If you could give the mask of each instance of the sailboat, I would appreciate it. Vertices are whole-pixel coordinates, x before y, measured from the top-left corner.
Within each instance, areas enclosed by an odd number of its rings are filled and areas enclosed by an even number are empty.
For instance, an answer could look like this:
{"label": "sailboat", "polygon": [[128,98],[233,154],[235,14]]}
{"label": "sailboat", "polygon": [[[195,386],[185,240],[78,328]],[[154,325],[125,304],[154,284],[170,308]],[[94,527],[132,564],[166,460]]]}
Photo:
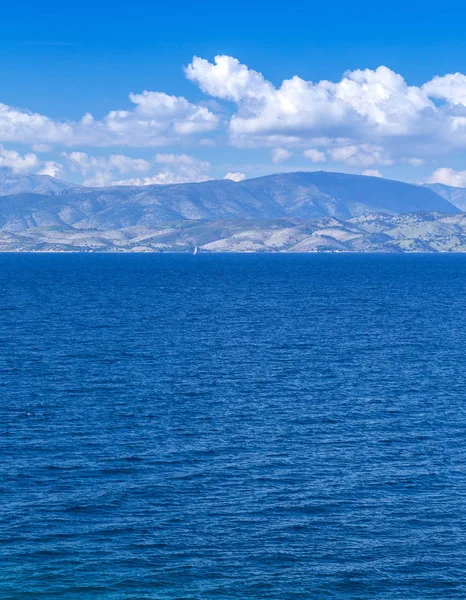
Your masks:
{"label": "sailboat", "polygon": [[196,245],[193,252],[193,255],[196,255],[198,251],[198,247]]}

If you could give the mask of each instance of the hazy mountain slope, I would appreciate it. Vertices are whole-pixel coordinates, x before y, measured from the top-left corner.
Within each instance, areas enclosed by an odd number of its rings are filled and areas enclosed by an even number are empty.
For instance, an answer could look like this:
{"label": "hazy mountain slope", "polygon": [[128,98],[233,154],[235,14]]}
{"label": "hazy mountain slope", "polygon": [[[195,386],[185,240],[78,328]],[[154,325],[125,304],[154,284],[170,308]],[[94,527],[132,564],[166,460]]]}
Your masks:
{"label": "hazy mountain slope", "polygon": [[273,175],[244,181],[241,185],[252,191],[267,194],[279,204],[287,214],[305,218],[327,215],[346,218],[369,212],[381,212],[392,214],[421,211],[458,212],[451,204],[440,201],[438,195],[422,187],[381,178],[329,172],[299,172]]}
{"label": "hazy mountain slope", "polygon": [[426,184],[422,187],[427,187],[442,197],[461,210],[464,211],[466,210],[466,189],[449,186],[443,184],[437,183],[432,184]]}
{"label": "hazy mountain slope", "polygon": [[329,216],[346,219],[370,212],[393,214],[418,211],[458,212],[456,207],[429,189],[379,178],[321,172],[307,173],[292,173],[268,176],[237,183],[227,180],[160,186],[118,186],[99,188],[85,188],[63,189],[59,192],[46,194],[25,193],[0,196],[0,230],[15,231],[41,226],[59,226],[83,229],[113,230],[135,226],[156,227],[161,223],[184,220],[214,220],[230,218],[260,220],[290,216],[302,219],[310,219]]}
{"label": "hazy mountain slope", "polygon": [[80,188],[81,186],[57,179],[47,175],[30,174],[22,175],[15,174],[12,170],[6,167],[0,167],[0,195],[23,193],[28,193],[50,194],[57,193],[63,190]]}
{"label": "hazy mountain slope", "polygon": [[246,189],[241,189],[235,182],[226,180],[192,184],[161,186],[157,185],[140,187],[126,186],[117,186],[102,188],[86,188],[64,191],[59,195],[19,194],[0,197],[0,228],[4,228],[18,230],[24,226],[35,226],[46,219],[80,229],[94,228],[104,230],[135,226],[154,226],[160,223],[177,220],[188,219],[248,218],[253,219],[271,218],[285,215],[284,210],[270,198],[252,194]]}

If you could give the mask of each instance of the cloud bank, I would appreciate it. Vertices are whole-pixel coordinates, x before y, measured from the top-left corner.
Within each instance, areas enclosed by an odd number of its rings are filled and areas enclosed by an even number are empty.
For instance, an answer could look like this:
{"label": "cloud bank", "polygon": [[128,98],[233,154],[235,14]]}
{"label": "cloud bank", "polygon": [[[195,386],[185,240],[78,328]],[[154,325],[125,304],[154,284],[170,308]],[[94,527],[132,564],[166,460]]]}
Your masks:
{"label": "cloud bank", "polygon": [[[92,186],[119,185],[137,185],[166,184],[207,181],[212,178],[207,174],[211,165],[206,161],[201,161],[191,156],[184,154],[179,155],[173,154],[157,154],[152,161],[130,158],[124,155],[111,155],[107,158],[103,157],[94,157],[82,152],[62,153],[71,171],[80,173],[83,178],[84,185]],[[158,173],[142,176],[153,169],[161,169]],[[122,175],[141,174],[137,177],[121,178]]]}
{"label": "cloud bank", "polygon": [[[212,61],[195,56],[185,69],[185,76],[206,95],[205,102],[192,102],[184,97],[153,90],[129,94],[130,107],[112,110],[100,120],[87,113],[78,121],[60,121],[42,114],[0,103],[0,164],[17,172],[37,172],[57,176],[68,170],[80,175],[89,185],[132,182],[153,183],[170,183],[188,181],[204,181],[210,178],[211,165],[192,156],[192,149],[209,150],[220,161],[222,148],[235,152],[265,149],[273,166],[297,159],[308,165],[343,165],[366,172],[396,165],[415,167],[432,165],[432,180],[466,183],[462,174],[445,167],[436,170],[439,161],[466,150],[466,75],[459,73],[436,76],[419,86],[409,85],[402,76],[384,65],[374,69],[358,69],[344,73],[339,81],[307,81],[293,74],[277,87],[262,74],[231,56],[218,55]],[[169,149],[162,161],[159,154],[152,159],[128,157],[114,148],[163,148]],[[7,144],[20,144],[29,148],[22,155],[17,149],[7,148]],[[110,149],[106,156],[93,156],[92,148]],[[229,178],[236,180],[245,174],[230,167]]]}
{"label": "cloud bank", "polygon": [[428,183],[439,183],[450,186],[455,187],[466,187],[466,170],[460,171],[456,171],[450,168],[439,168],[432,173],[427,182]]}
{"label": "cloud bank", "polygon": [[79,121],[59,122],[40,114],[0,104],[0,142],[16,142],[39,145],[48,144],[69,147],[91,146],[96,147],[155,147],[178,143],[187,137],[212,131],[218,126],[219,118],[205,107],[193,104],[182,97],[171,96],[164,93],[143,91],[140,95],[131,93],[129,97],[134,106],[131,110],[112,110],[101,120],[96,120],[89,112]]}

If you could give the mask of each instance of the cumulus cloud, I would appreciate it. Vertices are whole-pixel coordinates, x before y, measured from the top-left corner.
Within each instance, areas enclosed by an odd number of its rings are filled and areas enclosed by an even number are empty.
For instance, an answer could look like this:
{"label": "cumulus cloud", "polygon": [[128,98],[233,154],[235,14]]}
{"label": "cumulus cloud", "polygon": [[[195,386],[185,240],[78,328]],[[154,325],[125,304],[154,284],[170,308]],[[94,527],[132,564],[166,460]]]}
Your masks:
{"label": "cumulus cloud", "polygon": [[422,166],[425,164],[425,160],[419,158],[413,157],[411,158],[406,158],[405,161],[406,162],[412,166],[413,166],[417,167]]}
{"label": "cumulus cloud", "polygon": [[305,151],[304,151],[303,155],[314,163],[322,163],[326,161],[326,156],[325,152],[320,151],[316,149],[309,149]]}
{"label": "cumulus cloud", "polygon": [[291,157],[292,153],[288,150],[280,147],[272,150],[271,153],[272,162],[275,164],[278,164],[287,160]]}
{"label": "cumulus cloud", "polygon": [[449,74],[443,76],[437,76],[423,85],[423,89],[427,95],[433,98],[441,99],[453,105],[458,104],[466,106],[466,75],[459,73]]}
{"label": "cumulus cloud", "polygon": [[359,70],[347,72],[340,82],[335,83],[324,80],[314,83],[296,76],[284,81],[278,89],[262,75],[229,56],[216,56],[213,63],[196,56],[186,70],[187,77],[199,85],[202,91],[214,97],[235,102],[238,110],[230,119],[229,128],[233,140],[237,143],[246,142],[245,138],[264,142],[271,134],[300,139],[321,135],[358,137],[364,132],[378,137],[397,136],[423,132],[431,120],[435,121],[436,108],[424,89],[413,86],[408,86],[402,76],[383,66],[373,70]]}
{"label": "cumulus cloud", "polygon": [[211,177],[198,171],[183,168],[175,172],[169,170],[157,173],[156,175],[139,178],[131,178],[123,180],[117,180],[113,182],[113,185],[132,185],[136,186],[157,185],[167,185],[183,183],[197,183],[211,180]]}
{"label": "cumulus cloud", "polygon": [[383,177],[379,170],[378,170],[369,169],[362,172],[362,175],[366,176],[377,177],[382,178]]}
{"label": "cumulus cloud", "polygon": [[390,166],[394,163],[389,157],[385,155],[385,151],[382,147],[368,144],[362,144],[360,145],[356,145],[342,146],[331,149],[329,152],[330,157],[336,162],[342,163],[348,165],[366,167],[374,165],[381,165]]}
{"label": "cumulus cloud", "polygon": [[238,172],[228,172],[224,177],[224,179],[228,179],[233,181],[238,182],[242,181],[246,179],[246,175],[244,173]]}
{"label": "cumulus cloud", "polygon": [[201,138],[199,141],[199,146],[212,147],[216,145],[216,141],[211,138]]}
{"label": "cumulus cloud", "polygon": [[16,175],[23,175],[29,173],[37,173],[56,177],[62,172],[63,166],[54,161],[41,161],[36,154],[32,153],[21,154],[15,150],[7,149],[0,145],[0,168],[5,168],[10,172]]}
{"label": "cumulus cloud", "polygon": [[94,157],[82,152],[73,152],[69,153],[63,152],[62,155],[66,160],[70,170],[81,174],[84,179],[84,185],[93,186],[102,186],[111,184],[116,174],[128,174],[136,172],[147,172],[151,167],[151,163],[143,159],[135,159],[122,155],[111,155],[108,157]]}
{"label": "cumulus cloud", "polygon": [[[433,156],[466,148],[466,75],[459,73],[436,77],[420,86],[410,86],[401,75],[384,66],[372,69],[347,71],[337,83],[326,80],[314,82],[305,80],[296,75],[286,79],[277,88],[259,72],[241,63],[234,57],[222,55],[215,57],[213,62],[195,56],[185,72],[188,78],[199,86],[202,91],[215,98],[232,102],[236,105],[227,126],[231,143],[239,147],[304,148],[312,145],[312,150],[325,153],[329,147],[327,159],[359,166],[388,165],[397,162],[418,166]],[[323,161],[323,157],[311,152],[307,157],[315,162]],[[364,147],[374,148],[368,151]]]}
{"label": "cumulus cloud", "polygon": [[64,146],[95,146],[106,147],[117,146],[150,147],[161,146],[176,142],[198,133],[205,133],[215,129],[219,121],[218,117],[206,107],[194,104],[182,97],[172,96],[159,92],[144,91],[140,94],[130,94],[129,97],[134,106],[131,110],[115,110],[110,112],[101,120],[96,120],[89,112],[79,121],[60,122],[43,115],[12,107],[4,104],[0,104],[0,142],[17,142],[34,144],[39,148],[58,144]]}
{"label": "cumulus cloud", "polygon": [[212,179],[208,173],[211,167],[210,162],[185,154],[164,154],[160,153],[155,156],[154,162],[163,166],[163,170],[150,178],[143,184],[171,184],[178,183],[203,182]]}
{"label": "cumulus cloud", "polygon": [[37,173],[41,175],[47,175],[53,177],[60,177],[63,172],[63,166],[55,161],[46,161],[41,168]]}
{"label": "cumulus cloud", "polygon": [[351,166],[355,166],[366,167],[374,165],[381,165],[390,166],[395,163],[385,152],[383,147],[369,144],[351,145],[338,145],[338,139],[335,146],[323,150],[309,149],[304,151],[303,155],[314,163],[322,163],[330,160],[334,162]]}
{"label": "cumulus cloud", "polygon": [[40,162],[37,156],[33,153],[29,153],[22,155],[16,151],[6,149],[0,145],[0,167],[10,168],[13,173],[17,174],[29,172],[39,167]]}
{"label": "cumulus cloud", "polygon": [[210,169],[210,163],[207,161],[200,160],[195,157],[189,155],[183,154],[170,154],[158,153],[155,157],[155,162],[161,164],[167,165],[186,166],[192,166],[197,168],[201,170],[206,170]]}
{"label": "cumulus cloud", "polygon": [[[84,180],[84,185],[99,187],[107,185],[137,185],[168,184],[206,181],[211,179],[207,172],[210,168],[210,163],[185,154],[157,154],[152,162],[141,158],[133,158],[123,155],[112,155],[108,157],[95,157],[82,152],[64,153],[63,154],[71,171],[80,173]],[[156,173],[149,173],[157,168],[161,170]],[[122,175],[132,175],[123,179]]]}
{"label": "cumulus cloud", "polygon": [[455,171],[450,168],[440,168],[433,172],[427,181],[427,183],[439,183],[444,184],[450,186],[464,188],[466,187],[466,171]]}
{"label": "cumulus cloud", "polygon": [[[57,120],[42,114],[0,103],[0,143],[20,143],[31,147],[34,153],[47,153],[57,149],[67,151],[67,164],[82,174],[86,180],[101,185],[106,181],[138,179],[186,180],[190,177],[200,180],[209,176],[205,165],[183,163],[180,158],[173,163],[158,161],[164,168],[157,175],[122,159],[119,166],[116,151],[106,162],[71,158],[74,151],[95,147],[108,148],[122,147],[161,148],[165,146],[185,148],[190,140],[204,147],[226,143],[239,148],[268,148],[274,165],[287,161],[295,151],[314,163],[330,162],[364,169],[390,166],[398,163],[415,167],[431,162],[433,158],[466,149],[466,75],[459,73],[437,76],[419,86],[412,86],[399,74],[385,66],[348,71],[337,81],[307,81],[293,74],[276,86],[260,72],[250,68],[232,56],[220,55],[211,61],[195,56],[185,70],[186,77],[209,96],[202,102],[195,103],[183,97],[152,90],[129,94],[129,106],[109,112],[100,120],[87,113],[79,120]],[[45,169],[50,173],[56,168],[31,153],[0,158],[2,163],[14,161],[17,169]],[[210,132],[220,130],[214,139]]]}

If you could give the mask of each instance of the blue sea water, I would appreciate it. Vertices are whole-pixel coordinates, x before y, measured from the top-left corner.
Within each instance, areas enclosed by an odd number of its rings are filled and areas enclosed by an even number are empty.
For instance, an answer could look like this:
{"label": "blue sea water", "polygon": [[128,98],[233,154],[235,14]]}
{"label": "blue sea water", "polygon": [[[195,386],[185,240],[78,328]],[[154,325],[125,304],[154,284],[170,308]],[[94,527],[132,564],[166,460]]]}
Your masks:
{"label": "blue sea water", "polygon": [[454,255],[58,255],[2,255],[0,259],[0,592],[1,600],[98,599],[385,599],[466,598],[466,256]]}

